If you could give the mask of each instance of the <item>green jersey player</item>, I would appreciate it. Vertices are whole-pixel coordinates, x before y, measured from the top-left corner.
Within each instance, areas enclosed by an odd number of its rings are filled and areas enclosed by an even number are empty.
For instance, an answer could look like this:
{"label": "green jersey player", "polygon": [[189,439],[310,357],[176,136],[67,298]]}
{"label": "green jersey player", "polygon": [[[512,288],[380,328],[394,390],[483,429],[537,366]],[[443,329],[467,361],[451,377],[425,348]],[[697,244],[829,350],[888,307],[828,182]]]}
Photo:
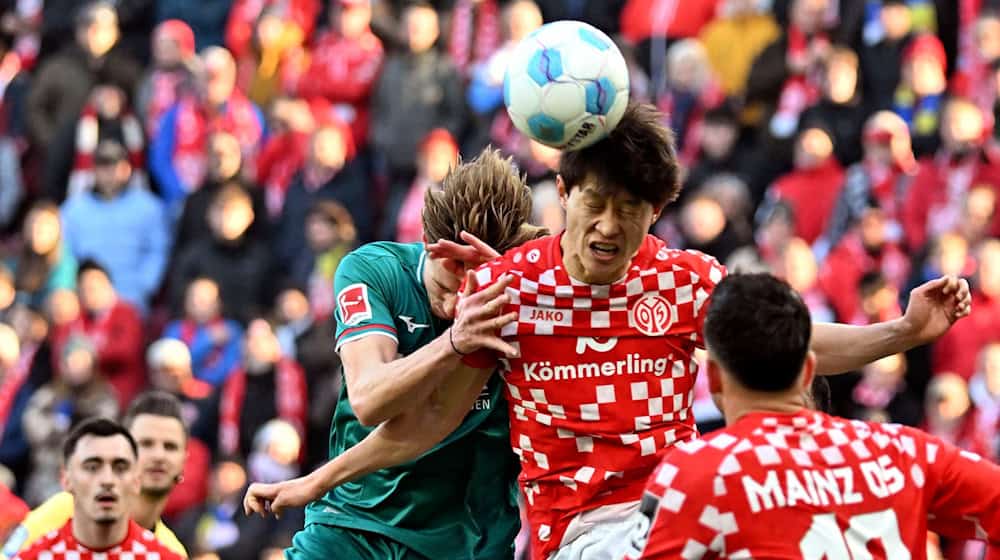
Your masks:
{"label": "green jersey player", "polygon": [[[509,425],[499,377],[492,378],[455,431],[426,454],[398,467],[380,470],[331,490],[322,468],[306,477],[272,485],[255,485],[247,492],[247,511],[264,512],[265,504],[274,511],[307,503],[305,525],[286,552],[288,560],[328,558],[333,550],[338,558],[376,559],[431,558],[511,558],[519,521],[515,481],[519,465],[509,446]],[[512,355],[516,352],[493,333],[515,317],[496,315],[507,301],[502,287],[466,304],[481,308],[472,318],[452,324],[457,293],[468,262],[430,256],[422,243],[404,244],[377,241],[346,255],[336,271],[336,346],[344,363],[345,386],[333,415],[329,453],[331,460],[363,440],[376,425],[418,403],[434,403],[437,390],[445,398],[450,373],[458,366],[460,357],[455,348],[489,348]],[[475,160],[459,166],[447,176],[441,189],[427,192],[423,215],[425,243],[459,242],[462,230],[503,251],[545,233],[526,224],[531,208],[530,191],[505,159],[487,149]],[[482,378],[454,382],[484,385]]]}

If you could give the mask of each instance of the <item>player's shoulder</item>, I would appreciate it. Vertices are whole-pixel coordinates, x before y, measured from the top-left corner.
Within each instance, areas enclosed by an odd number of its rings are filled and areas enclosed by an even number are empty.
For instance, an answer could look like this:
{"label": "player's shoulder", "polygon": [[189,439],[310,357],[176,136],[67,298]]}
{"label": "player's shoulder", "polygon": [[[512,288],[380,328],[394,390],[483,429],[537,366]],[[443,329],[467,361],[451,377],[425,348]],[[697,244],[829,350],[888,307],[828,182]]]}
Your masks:
{"label": "player's shoulder", "polygon": [[663,240],[648,234],[637,256],[637,260],[641,260],[654,268],[662,270],[671,270],[684,269],[705,276],[714,283],[720,281],[726,272],[725,268],[715,257],[694,249],[680,249],[669,247]]}
{"label": "player's shoulder", "polygon": [[28,513],[15,533],[11,535],[3,551],[9,556],[14,552],[30,546],[43,537],[55,533],[68,522],[72,516],[74,501],[72,495],[67,492],[59,492]]}
{"label": "player's shoulder", "polygon": [[419,243],[403,243],[380,241],[365,244],[351,251],[344,257],[343,261],[352,264],[363,263],[371,267],[385,267],[392,266],[398,263],[409,265],[418,262],[423,251],[423,245]]}
{"label": "player's shoulder", "polygon": [[476,270],[477,283],[481,287],[493,281],[504,274],[513,273],[529,277],[538,275],[541,271],[550,270],[557,266],[561,266],[561,260],[558,255],[558,235],[547,235],[530,241],[508,250],[503,254],[479,266]]}
{"label": "player's shoulder", "polygon": [[140,526],[131,520],[129,543],[122,547],[124,552],[132,552],[134,553],[145,552],[148,559],[150,553],[156,553],[161,560],[184,560],[184,556],[173,550],[160,540],[154,532]]}

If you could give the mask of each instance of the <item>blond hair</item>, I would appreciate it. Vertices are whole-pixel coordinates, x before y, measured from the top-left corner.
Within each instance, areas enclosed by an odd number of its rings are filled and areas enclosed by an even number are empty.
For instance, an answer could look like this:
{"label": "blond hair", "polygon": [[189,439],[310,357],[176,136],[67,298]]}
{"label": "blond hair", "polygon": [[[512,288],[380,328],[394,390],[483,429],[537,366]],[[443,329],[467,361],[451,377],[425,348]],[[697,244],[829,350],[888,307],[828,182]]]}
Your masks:
{"label": "blond hair", "polygon": [[427,242],[432,243],[443,239],[461,243],[460,232],[466,231],[476,236],[501,253],[546,234],[547,230],[528,224],[532,210],[531,192],[522,176],[516,172],[510,159],[504,159],[497,150],[487,147],[475,159],[451,169],[443,181],[441,188],[427,190],[422,217],[423,227]]}

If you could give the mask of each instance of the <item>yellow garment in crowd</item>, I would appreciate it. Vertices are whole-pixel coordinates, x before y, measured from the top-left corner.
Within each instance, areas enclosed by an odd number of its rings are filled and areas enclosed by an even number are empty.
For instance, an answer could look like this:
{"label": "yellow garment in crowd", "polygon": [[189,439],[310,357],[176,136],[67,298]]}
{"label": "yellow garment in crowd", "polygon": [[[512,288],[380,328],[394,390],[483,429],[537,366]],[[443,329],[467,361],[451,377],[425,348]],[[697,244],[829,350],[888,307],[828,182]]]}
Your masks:
{"label": "yellow garment in crowd", "polygon": [[[16,529],[12,533],[3,547],[0,558],[7,560],[19,551],[28,548],[33,542],[51,532],[59,529],[72,518],[74,504],[72,495],[66,492],[60,492],[30,512]],[[154,532],[155,537],[170,550],[187,558],[187,551],[170,529],[160,520],[156,525]]]}
{"label": "yellow garment in crowd", "polygon": [[702,29],[699,38],[706,50],[710,65],[716,71],[726,95],[738,95],[744,91],[753,61],[766,47],[780,36],[780,28],[770,15],[760,14],[713,20]]}

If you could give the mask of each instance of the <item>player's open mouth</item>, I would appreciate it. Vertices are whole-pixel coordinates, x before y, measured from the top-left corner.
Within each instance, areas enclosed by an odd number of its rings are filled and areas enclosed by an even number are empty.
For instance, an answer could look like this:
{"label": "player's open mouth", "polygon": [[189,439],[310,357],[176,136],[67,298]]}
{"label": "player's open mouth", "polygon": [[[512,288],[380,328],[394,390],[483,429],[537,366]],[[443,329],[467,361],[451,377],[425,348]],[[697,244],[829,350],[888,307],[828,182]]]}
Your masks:
{"label": "player's open mouth", "polygon": [[97,496],[96,500],[99,504],[104,505],[112,505],[118,502],[118,498],[112,494],[101,494]]}
{"label": "player's open mouth", "polygon": [[592,242],[589,246],[593,254],[598,260],[607,261],[613,259],[618,253],[619,249],[616,245],[596,242]]}

